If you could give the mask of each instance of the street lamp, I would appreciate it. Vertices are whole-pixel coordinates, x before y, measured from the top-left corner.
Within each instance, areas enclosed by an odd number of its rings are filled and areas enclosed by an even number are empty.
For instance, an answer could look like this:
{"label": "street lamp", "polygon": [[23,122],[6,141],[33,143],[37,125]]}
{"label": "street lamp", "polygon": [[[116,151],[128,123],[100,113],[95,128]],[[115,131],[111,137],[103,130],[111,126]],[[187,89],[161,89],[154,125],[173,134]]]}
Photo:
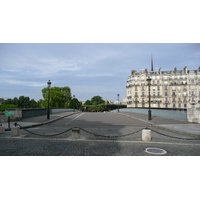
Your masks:
{"label": "street lamp", "polygon": [[75,112],[75,95],[73,95],[73,112]]}
{"label": "street lamp", "polygon": [[51,84],[50,79],[47,83],[48,89],[48,104],[47,115],[47,119],[50,119],[50,104],[49,106],[50,100],[50,90]]}
{"label": "street lamp", "polygon": [[147,83],[149,91],[149,105],[148,116],[148,120],[151,120],[152,119],[151,114],[151,103],[150,90],[151,83],[151,79],[149,76],[147,79]]}
{"label": "street lamp", "polygon": [[118,113],[119,111],[119,94],[117,94],[118,98]]}

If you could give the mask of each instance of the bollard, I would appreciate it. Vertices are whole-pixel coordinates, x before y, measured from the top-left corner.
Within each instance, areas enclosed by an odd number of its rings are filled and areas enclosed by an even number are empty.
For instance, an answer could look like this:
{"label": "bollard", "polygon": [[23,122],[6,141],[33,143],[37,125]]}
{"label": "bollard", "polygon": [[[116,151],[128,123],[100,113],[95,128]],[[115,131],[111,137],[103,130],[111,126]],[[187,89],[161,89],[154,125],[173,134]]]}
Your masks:
{"label": "bollard", "polygon": [[19,132],[20,128],[19,126],[13,126],[15,127],[11,127],[11,136],[19,136]]}
{"label": "bollard", "polygon": [[80,137],[80,129],[78,128],[72,128],[72,139],[79,139]]}
{"label": "bollard", "polygon": [[0,125],[0,133],[4,133],[5,129],[2,125],[1,123]]}
{"label": "bollard", "polygon": [[143,129],[142,132],[142,140],[145,141],[151,141],[151,130],[147,129]]}

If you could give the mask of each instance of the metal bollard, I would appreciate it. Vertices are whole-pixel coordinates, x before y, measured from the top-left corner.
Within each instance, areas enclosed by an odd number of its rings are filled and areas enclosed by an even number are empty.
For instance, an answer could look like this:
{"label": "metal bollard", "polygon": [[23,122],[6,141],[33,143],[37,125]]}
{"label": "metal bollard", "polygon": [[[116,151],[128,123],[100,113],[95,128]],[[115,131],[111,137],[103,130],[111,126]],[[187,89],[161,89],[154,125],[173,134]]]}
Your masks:
{"label": "metal bollard", "polygon": [[0,125],[0,133],[4,133],[5,129],[2,125],[1,123]]}
{"label": "metal bollard", "polygon": [[13,124],[16,126],[12,127],[11,128],[11,136],[19,136],[19,132],[20,128],[21,127],[17,126],[17,123]]}
{"label": "metal bollard", "polygon": [[145,141],[151,141],[151,130],[147,129],[143,129],[142,132],[142,140]]}
{"label": "metal bollard", "polygon": [[80,137],[80,129],[78,128],[72,128],[72,139],[79,139]]}

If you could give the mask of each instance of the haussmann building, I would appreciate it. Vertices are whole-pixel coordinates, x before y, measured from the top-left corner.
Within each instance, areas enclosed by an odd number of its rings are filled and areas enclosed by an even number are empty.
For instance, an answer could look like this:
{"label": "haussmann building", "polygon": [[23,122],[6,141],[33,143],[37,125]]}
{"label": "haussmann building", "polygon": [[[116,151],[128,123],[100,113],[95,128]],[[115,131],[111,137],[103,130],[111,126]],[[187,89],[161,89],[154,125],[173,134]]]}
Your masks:
{"label": "haussmann building", "polygon": [[149,86],[146,79],[151,79],[150,86],[150,106],[153,108],[168,108],[185,109],[191,107],[191,105],[200,106],[200,66],[198,69],[190,70],[186,67],[179,71],[176,67],[170,71],[162,71],[161,67],[158,71],[153,70],[152,66],[150,71],[146,69],[138,71],[132,70],[131,74],[128,78],[126,88],[126,95],[127,107],[149,107]]}

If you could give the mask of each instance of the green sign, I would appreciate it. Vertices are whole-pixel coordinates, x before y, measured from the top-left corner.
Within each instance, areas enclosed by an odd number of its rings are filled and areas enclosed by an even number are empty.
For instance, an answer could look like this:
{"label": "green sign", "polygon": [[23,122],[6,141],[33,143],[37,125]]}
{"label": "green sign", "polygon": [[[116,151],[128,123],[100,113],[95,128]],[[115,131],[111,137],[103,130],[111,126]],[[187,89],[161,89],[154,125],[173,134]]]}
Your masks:
{"label": "green sign", "polygon": [[9,116],[9,117],[13,115],[13,113],[8,111],[3,112],[8,116]]}

